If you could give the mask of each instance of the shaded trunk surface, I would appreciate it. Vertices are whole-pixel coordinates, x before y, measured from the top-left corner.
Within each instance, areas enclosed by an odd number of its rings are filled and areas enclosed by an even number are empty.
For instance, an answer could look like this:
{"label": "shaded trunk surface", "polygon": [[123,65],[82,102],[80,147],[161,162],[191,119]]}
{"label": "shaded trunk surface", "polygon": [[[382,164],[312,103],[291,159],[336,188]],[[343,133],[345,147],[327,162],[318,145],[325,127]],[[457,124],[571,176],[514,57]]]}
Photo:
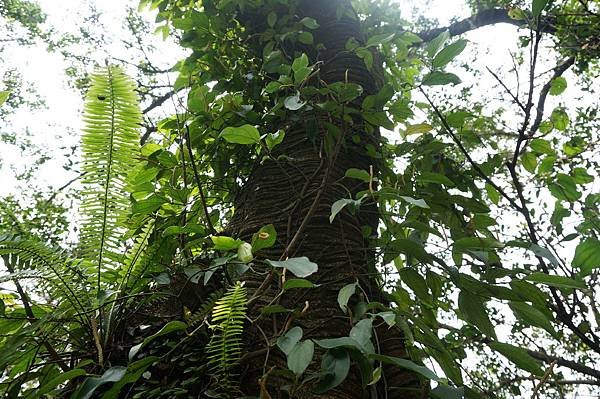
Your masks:
{"label": "shaded trunk surface", "polygon": [[[330,338],[347,336],[352,326],[349,316],[341,311],[337,301],[338,291],[345,285],[358,281],[361,287],[350,303],[355,303],[361,295],[365,300],[382,301],[374,270],[375,259],[361,228],[366,225],[377,231],[378,213],[374,201],[366,205],[355,215],[344,209],[331,224],[329,220],[332,203],[343,198],[354,198],[357,192],[368,189],[368,185],[343,177],[348,168],[373,169],[377,174],[377,166],[365,150],[365,145],[370,144],[378,148],[378,136],[365,132],[360,119],[351,123],[343,123],[325,114],[314,113],[320,137],[310,139],[305,122],[299,122],[287,129],[284,141],[276,150],[290,158],[286,161],[265,161],[254,169],[236,202],[235,214],[228,230],[233,234],[247,241],[262,226],[272,223],[278,235],[276,245],[264,254],[271,259],[278,259],[286,250],[289,257],[305,256],[318,265],[319,271],[308,278],[321,286],[317,289],[288,291],[276,302],[290,309],[306,309],[301,315],[290,320],[288,315],[261,316],[255,324],[247,329],[245,340],[247,354],[242,360],[241,387],[245,394],[258,394],[260,378],[273,367],[287,368],[285,356],[265,336],[276,337],[292,326],[300,326],[304,332],[304,338]],[[327,84],[340,81],[360,84],[364,90],[363,96],[378,93],[377,79],[354,54],[344,51],[347,40],[352,36],[361,42],[363,35],[358,21],[350,17],[336,18],[337,6],[349,7],[347,0],[303,0],[300,15],[315,18],[320,26],[314,34],[315,43],[323,43],[325,47],[311,62],[320,61],[318,79]],[[254,319],[259,317],[261,308],[272,303],[283,282],[264,270],[257,270],[244,277],[251,298],[258,289],[260,294],[250,303],[249,316]],[[423,385],[415,375],[400,369],[385,369],[386,388],[379,388],[382,398],[415,398],[423,396]],[[297,392],[294,397],[351,398],[375,397],[374,393],[363,389],[357,368],[353,366],[348,377],[341,385],[324,395],[313,395],[311,383]],[[385,327],[377,330],[375,344],[381,353],[402,357],[406,356],[400,331]],[[322,146],[326,122],[333,123],[343,131],[342,136],[333,155],[327,155]],[[269,374],[265,384],[272,398],[283,397],[279,385],[290,382]],[[315,347],[315,356],[309,370],[318,370],[322,353]],[[357,145],[350,138],[358,134],[362,140]],[[267,344],[272,346],[267,354]]]}

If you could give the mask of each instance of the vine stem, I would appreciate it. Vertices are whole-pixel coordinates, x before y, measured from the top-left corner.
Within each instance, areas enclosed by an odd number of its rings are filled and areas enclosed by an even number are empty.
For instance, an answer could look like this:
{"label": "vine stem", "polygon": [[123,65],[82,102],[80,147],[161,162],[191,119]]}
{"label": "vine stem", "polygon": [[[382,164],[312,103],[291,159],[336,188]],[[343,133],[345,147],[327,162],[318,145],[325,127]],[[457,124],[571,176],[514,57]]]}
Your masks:
{"label": "vine stem", "polygon": [[199,192],[206,220],[209,230],[211,234],[217,233],[211,221],[206,200],[197,167],[194,158],[191,143],[190,136],[189,127],[186,123],[185,128],[185,137],[186,145],[190,159],[195,180],[198,187]]}

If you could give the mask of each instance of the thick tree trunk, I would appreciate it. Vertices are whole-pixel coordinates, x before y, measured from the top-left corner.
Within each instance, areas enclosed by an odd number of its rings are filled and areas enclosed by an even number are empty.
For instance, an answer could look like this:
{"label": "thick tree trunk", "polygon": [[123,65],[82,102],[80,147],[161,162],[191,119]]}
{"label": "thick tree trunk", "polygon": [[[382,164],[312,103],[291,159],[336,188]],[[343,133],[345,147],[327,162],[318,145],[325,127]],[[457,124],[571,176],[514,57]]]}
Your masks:
{"label": "thick tree trunk", "polygon": [[[244,277],[251,297],[258,291],[257,297],[251,300],[249,312],[251,318],[259,318],[246,337],[248,355],[242,361],[242,388],[246,394],[256,394],[259,390],[258,380],[274,366],[285,368],[285,357],[276,347],[266,352],[266,336],[276,337],[291,326],[301,326],[305,338],[329,338],[347,336],[352,326],[349,317],[340,310],[337,301],[338,292],[344,285],[358,281],[368,300],[382,301],[379,288],[373,274],[375,259],[362,232],[362,226],[368,225],[376,232],[378,217],[376,203],[367,204],[355,217],[344,209],[331,224],[329,218],[333,202],[369,188],[366,184],[344,178],[345,170],[352,168],[378,171],[374,159],[366,154],[365,147],[367,143],[378,148],[377,135],[366,133],[359,118],[349,125],[322,113],[314,113],[320,136],[316,141],[308,136],[306,122],[299,122],[287,129],[284,141],[276,150],[290,158],[286,161],[266,161],[255,168],[236,202],[236,211],[229,229],[232,234],[247,240],[262,226],[272,223],[278,235],[277,244],[266,254],[272,259],[278,259],[285,253],[288,257],[305,256],[318,265],[319,271],[310,279],[321,286],[317,289],[288,291],[278,302],[289,309],[307,309],[290,323],[289,315],[260,316],[260,308],[271,303],[281,286],[281,281],[261,269]],[[323,43],[325,47],[311,62],[321,61],[318,79],[327,84],[343,81],[360,84],[364,90],[363,96],[378,93],[377,77],[367,70],[363,61],[345,50],[345,44],[351,36],[361,41],[362,35],[359,21],[349,17],[336,18],[337,7],[350,7],[347,0],[303,0],[300,7],[301,17],[308,16],[316,19],[321,27],[314,33],[315,43]],[[423,386],[417,377],[403,370],[386,370],[387,394],[379,397],[396,398],[422,398]],[[341,385],[320,397],[327,398],[368,398],[372,394],[362,389],[360,377],[354,366],[349,376]],[[405,356],[400,330],[388,330],[387,326],[376,331],[380,352],[394,356]],[[326,133],[325,122],[333,123],[342,130],[342,137],[332,154],[327,155],[321,142]],[[281,397],[278,392],[281,379],[269,376],[266,386],[272,398]],[[309,385],[294,397],[314,397]],[[321,354],[317,348],[311,369],[319,367]],[[355,145],[350,138],[358,134],[362,141]]]}

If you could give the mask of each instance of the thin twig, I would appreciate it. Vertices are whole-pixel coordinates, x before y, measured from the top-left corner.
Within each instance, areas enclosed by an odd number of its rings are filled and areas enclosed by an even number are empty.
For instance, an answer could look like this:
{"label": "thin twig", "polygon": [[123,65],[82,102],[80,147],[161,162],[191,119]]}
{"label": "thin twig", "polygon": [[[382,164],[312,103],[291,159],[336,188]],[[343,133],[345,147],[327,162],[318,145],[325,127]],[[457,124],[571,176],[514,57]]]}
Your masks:
{"label": "thin twig", "polygon": [[451,137],[467,160],[478,174],[490,185],[499,192],[501,196],[505,198],[515,209],[520,210],[519,205],[509,196],[505,193],[503,189],[496,184],[491,178],[486,175],[480,167],[473,159],[470,154],[458,138],[437,106],[432,101],[421,86],[419,89],[426,99],[440,120],[445,130]]}
{"label": "thin twig", "polygon": [[535,399],[538,397],[538,393],[541,388],[548,380],[553,373],[554,368],[557,363],[556,359],[549,365],[544,375],[540,381],[539,382],[534,388],[531,399]]}

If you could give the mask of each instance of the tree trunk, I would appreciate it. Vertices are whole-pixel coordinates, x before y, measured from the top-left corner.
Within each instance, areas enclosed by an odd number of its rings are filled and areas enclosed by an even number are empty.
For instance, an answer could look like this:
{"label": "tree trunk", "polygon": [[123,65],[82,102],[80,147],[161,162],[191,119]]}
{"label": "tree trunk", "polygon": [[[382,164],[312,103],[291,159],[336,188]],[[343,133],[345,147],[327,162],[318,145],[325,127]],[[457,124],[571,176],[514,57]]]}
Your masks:
{"label": "tree trunk", "polygon": [[[362,290],[349,305],[356,303],[360,295],[367,301],[383,302],[375,271],[375,257],[361,228],[367,224],[376,233],[378,222],[377,206],[374,201],[367,202],[355,216],[345,209],[330,223],[329,219],[332,203],[343,198],[354,198],[357,192],[368,189],[368,184],[344,177],[346,170],[352,168],[377,171],[376,161],[366,153],[365,147],[368,143],[378,149],[378,134],[365,132],[363,121],[355,117],[352,123],[343,122],[322,112],[313,112],[286,129],[285,141],[276,148],[278,154],[286,154],[286,161],[268,160],[255,167],[236,202],[234,217],[228,229],[234,235],[246,240],[261,227],[273,223],[278,236],[276,245],[265,253],[268,258],[278,260],[282,255],[292,257],[305,256],[318,265],[319,271],[309,278],[320,286],[316,289],[287,291],[278,303],[289,309],[297,309],[297,316],[292,319],[287,315],[260,316],[260,309],[269,304],[280,290],[282,281],[263,270],[258,270],[244,277],[251,298],[248,315],[253,319],[260,317],[248,330],[246,339],[247,355],[242,359],[241,386],[244,393],[257,395],[260,380],[273,366],[286,368],[285,355],[272,345],[267,354],[266,336],[277,337],[293,326],[301,326],[305,338],[319,339],[347,336],[352,326],[351,318],[341,310],[337,301],[338,291],[345,285],[358,281]],[[303,0],[300,6],[300,18],[307,16],[316,19],[320,26],[314,33],[315,43],[323,43],[325,49],[311,55],[311,64],[320,61],[318,79],[326,84],[343,81],[360,84],[364,90],[355,107],[360,109],[363,96],[378,93],[380,77],[367,70],[363,61],[350,52],[344,51],[347,40],[352,37],[361,42],[363,37],[359,21],[347,15],[338,20],[336,13],[338,6],[352,12],[348,0]],[[415,398],[423,396],[423,385],[416,376],[404,370],[385,369],[386,388],[378,388],[387,392],[386,398]],[[320,398],[363,398],[375,396],[363,388],[358,371],[353,367],[343,383]],[[375,346],[382,354],[406,357],[400,331],[385,327],[377,330]],[[328,153],[324,150],[325,122],[334,123],[343,133],[335,141],[334,150]],[[272,398],[281,397],[280,386],[290,382],[269,375],[265,385]],[[310,383],[293,397],[304,398],[315,397]],[[307,126],[316,122],[319,134],[316,140],[309,137]],[[309,370],[318,370],[321,352],[315,347],[315,356]],[[350,138],[358,134],[361,139],[358,145]]]}

